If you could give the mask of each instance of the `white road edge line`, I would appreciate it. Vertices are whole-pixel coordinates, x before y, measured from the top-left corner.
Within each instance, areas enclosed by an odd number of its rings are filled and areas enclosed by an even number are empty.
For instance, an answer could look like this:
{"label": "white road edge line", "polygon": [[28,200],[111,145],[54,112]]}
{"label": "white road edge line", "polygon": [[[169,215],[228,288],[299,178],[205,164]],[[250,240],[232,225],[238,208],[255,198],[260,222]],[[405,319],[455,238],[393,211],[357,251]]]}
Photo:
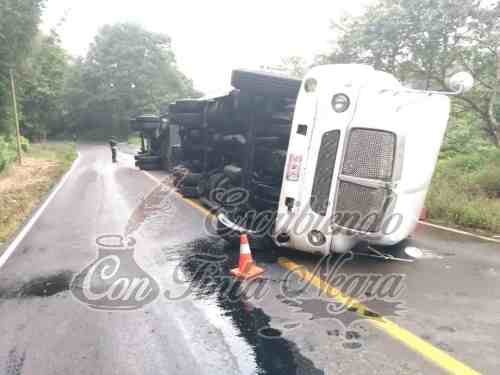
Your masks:
{"label": "white road edge line", "polygon": [[80,159],[80,154],[81,153],[77,152],[77,157],[68,171],[64,175],[56,186],[45,200],[43,204],[37,209],[35,213],[25,225],[15,238],[10,244],[0,257],[0,268],[2,268],[12,254],[16,249],[19,244],[29,232],[38,219],[54,197],[64,184],[67,179],[78,163]]}
{"label": "white road edge line", "polygon": [[[498,243],[500,243],[500,239],[478,235],[473,233],[468,232],[456,229],[427,222],[423,221],[419,221],[421,224],[435,228],[455,233],[472,237],[480,239],[487,241]],[[497,237],[499,236],[494,236]]]}

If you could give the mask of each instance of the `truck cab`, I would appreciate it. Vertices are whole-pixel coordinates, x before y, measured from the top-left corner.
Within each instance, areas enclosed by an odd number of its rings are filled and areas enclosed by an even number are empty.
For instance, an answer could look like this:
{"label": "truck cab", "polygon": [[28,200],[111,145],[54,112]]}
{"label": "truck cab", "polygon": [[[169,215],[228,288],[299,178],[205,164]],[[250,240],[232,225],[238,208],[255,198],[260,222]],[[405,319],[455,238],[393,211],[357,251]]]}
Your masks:
{"label": "truck cab", "polygon": [[447,125],[450,103],[448,96],[432,93],[424,93],[406,89],[390,74],[378,71],[369,66],[349,64],[321,66],[311,69],[303,81],[296,104],[273,237],[277,245],[315,253],[346,252],[362,241],[377,245],[393,245],[405,239],[415,228],[429,187]]}

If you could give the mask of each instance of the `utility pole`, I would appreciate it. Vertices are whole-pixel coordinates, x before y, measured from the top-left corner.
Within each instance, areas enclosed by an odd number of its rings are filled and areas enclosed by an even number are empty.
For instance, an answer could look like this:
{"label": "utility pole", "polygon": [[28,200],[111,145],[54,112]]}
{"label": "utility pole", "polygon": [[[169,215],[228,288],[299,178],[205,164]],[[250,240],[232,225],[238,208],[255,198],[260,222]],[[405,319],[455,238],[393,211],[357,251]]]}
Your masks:
{"label": "utility pole", "polygon": [[16,129],[17,147],[18,161],[19,165],[22,165],[22,156],[21,149],[20,132],[18,115],[17,106],[16,91],[15,86],[14,73],[13,68],[9,69],[11,87],[11,91],[13,107],[14,117]]}

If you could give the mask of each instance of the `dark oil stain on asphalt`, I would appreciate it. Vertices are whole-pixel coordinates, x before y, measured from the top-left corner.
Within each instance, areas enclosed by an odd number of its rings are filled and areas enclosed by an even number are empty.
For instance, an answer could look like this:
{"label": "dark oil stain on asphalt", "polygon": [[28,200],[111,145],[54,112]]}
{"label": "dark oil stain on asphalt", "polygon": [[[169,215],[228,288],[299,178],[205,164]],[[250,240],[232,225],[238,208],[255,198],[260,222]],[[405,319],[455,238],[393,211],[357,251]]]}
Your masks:
{"label": "dark oil stain on asphalt", "polygon": [[9,352],[5,369],[5,375],[21,375],[22,371],[26,357],[26,351],[23,351],[22,354],[19,354],[17,348],[12,348]]}
{"label": "dark oil stain on asphalt", "polygon": [[[205,280],[196,285],[199,299],[209,296],[215,296],[218,306],[225,311],[225,315],[231,317],[240,334],[253,349],[258,368],[256,373],[263,374],[324,374],[323,370],[316,368],[313,362],[301,354],[295,343],[282,337],[280,331],[270,327],[271,318],[261,309],[250,305],[242,299],[227,296],[219,284],[214,279],[211,283]],[[184,274],[192,279],[192,283],[200,280],[199,264],[208,260],[217,260],[211,270],[211,276],[215,272],[218,276],[223,277],[228,275],[232,265],[237,264],[238,253],[226,243],[225,247],[220,244],[225,242],[212,239],[202,239],[184,245],[182,249],[164,249],[165,253],[173,260],[178,260]],[[259,263],[268,262],[276,262],[277,258],[272,253],[261,256],[258,252],[255,256]],[[234,286],[231,290],[239,289],[240,281],[234,281]]]}
{"label": "dark oil stain on asphalt", "polygon": [[0,299],[18,298],[47,297],[53,296],[64,291],[68,290],[73,274],[71,271],[63,271],[52,275],[38,277],[27,282],[16,288],[0,289]]}

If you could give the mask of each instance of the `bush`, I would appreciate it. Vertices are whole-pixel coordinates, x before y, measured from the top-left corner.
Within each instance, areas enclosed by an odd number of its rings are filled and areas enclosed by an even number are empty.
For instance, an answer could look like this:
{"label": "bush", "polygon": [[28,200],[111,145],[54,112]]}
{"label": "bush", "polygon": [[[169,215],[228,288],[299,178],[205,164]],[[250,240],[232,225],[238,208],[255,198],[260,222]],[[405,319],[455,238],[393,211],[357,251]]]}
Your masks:
{"label": "bush", "polygon": [[2,172],[10,163],[16,159],[16,146],[14,141],[13,143],[11,138],[0,136],[0,172]]}
{"label": "bush", "polygon": [[500,165],[496,165],[481,171],[475,175],[473,179],[473,183],[490,198],[500,198]]}
{"label": "bush", "polygon": [[[17,156],[17,142],[16,138],[12,137],[0,136],[0,173],[12,162],[16,160]],[[21,149],[25,152],[29,152],[30,144],[28,139],[21,137]]]}
{"label": "bush", "polygon": [[463,154],[439,161],[426,202],[430,217],[432,219],[449,224],[453,224],[465,227],[481,229],[500,234],[500,149],[490,148],[473,153]]}
{"label": "bush", "polygon": [[23,152],[28,153],[29,151],[30,143],[28,139],[24,137],[21,136],[21,148]]}
{"label": "bush", "polygon": [[441,162],[443,170],[448,174],[454,175],[459,174],[473,172],[480,170],[485,164],[487,160],[487,156],[483,154],[476,153],[472,154],[464,154],[458,155],[452,158],[445,160]]}

